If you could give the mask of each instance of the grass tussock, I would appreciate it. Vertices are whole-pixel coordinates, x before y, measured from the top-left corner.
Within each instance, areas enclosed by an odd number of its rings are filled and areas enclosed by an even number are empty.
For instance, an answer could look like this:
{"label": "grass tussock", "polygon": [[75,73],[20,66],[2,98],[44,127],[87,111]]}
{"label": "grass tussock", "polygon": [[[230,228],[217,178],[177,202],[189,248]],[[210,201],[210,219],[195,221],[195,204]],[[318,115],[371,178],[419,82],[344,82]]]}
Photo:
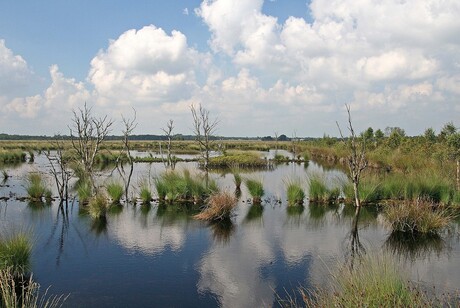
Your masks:
{"label": "grass tussock", "polygon": [[231,193],[227,191],[212,194],[207,200],[206,205],[202,211],[202,212],[193,217],[200,220],[215,221],[220,221],[229,219],[231,216],[231,214],[237,203],[236,197]]}
{"label": "grass tussock", "polygon": [[17,307],[27,308],[48,307],[46,308],[61,307],[69,296],[60,295],[62,296],[47,296],[47,290],[44,294],[40,295],[40,285],[32,280],[32,276],[27,280],[23,277],[18,277],[9,269],[2,269],[0,272],[0,307],[14,308]]}
{"label": "grass tussock", "polygon": [[21,231],[14,234],[9,235],[5,235],[0,238],[0,270],[3,271],[7,269],[11,273],[16,276],[24,274],[30,271],[30,259],[32,248],[32,243],[29,234]]}
{"label": "grass tussock", "polygon": [[261,203],[264,192],[263,184],[261,180],[253,179],[246,179],[245,183],[248,190],[253,200],[253,203]]}
{"label": "grass tussock", "polygon": [[288,180],[285,184],[286,185],[288,204],[291,206],[298,205],[302,205],[306,196],[306,195],[299,181],[292,180]]}
{"label": "grass tussock", "polygon": [[449,210],[442,208],[435,208],[432,202],[421,200],[417,200],[414,202],[408,201],[386,206],[383,213],[386,220],[393,232],[401,232],[414,234],[418,233],[425,234],[435,234],[448,226],[455,216]]}
{"label": "grass tussock", "polygon": [[310,178],[309,179],[309,200],[312,202],[321,203],[325,203],[332,202],[338,199],[340,195],[340,188],[328,188],[323,177],[315,176]]}
{"label": "grass tussock", "polygon": [[0,162],[7,163],[12,163],[25,162],[27,156],[25,152],[18,150],[0,150]]}
{"label": "grass tussock", "polygon": [[91,217],[92,218],[96,220],[102,218],[106,218],[107,213],[108,209],[108,204],[107,199],[105,195],[101,193],[99,193],[90,199],[88,206],[88,212]]}
{"label": "grass tussock", "polygon": [[27,184],[27,188],[26,188],[29,198],[34,201],[39,201],[44,197],[48,198],[47,199],[51,198],[51,190],[47,188],[42,177],[39,173],[31,173],[28,175]]}
{"label": "grass tussock", "polygon": [[240,189],[242,182],[242,178],[241,174],[236,171],[234,171],[233,174],[234,182],[236,189]]}
{"label": "grass tussock", "polygon": [[246,151],[231,151],[222,156],[214,157],[210,158],[209,162],[208,167],[215,168],[230,168],[236,166],[242,168],[246,168],[267,167],[267,162],[265,159],[261,158],[259,154],[254,152]]}
{"label": "grass tussock", "polygon": [[79,203],[82,204],[87,204],[89,201],[92,195],[92,186],[90,181],[88,180],[82,180],[84,181],[79,181],[77,185],[77,194],[79,199]]}
{"label": "grass tussock", "polygon": [[[310,307],[423,307],[442,306],[442,301],[438,299],[431,299],[422,291],[418,288],[414,286],[401,274],[401,270],[397,267],[389,256],[384,255],[382,256],[367,256],[352,268],[349,267],[343,268],[333,275],[334,280],[331,284],[331,290],[320,289],[312,292],[301,290],[302,298],[305,306]],[[293,303],[295,307],[298,304]]]}
{"label": "grass tussock", "polygon": [[124,189],[122,185],[120,183],[116,182],[113,181],[113,182],[108,183],[106,187],[107,192],[113,203],[117,204],[121,202],[120,201],[124,193]]}
{"label": "grass tussock", "polygon": [[152,193],[150,187],[146,181],[145,181],[141,184],[140,191],[140,195],[141,203],[145,205],[150,204],[150,203],[152,199]]}

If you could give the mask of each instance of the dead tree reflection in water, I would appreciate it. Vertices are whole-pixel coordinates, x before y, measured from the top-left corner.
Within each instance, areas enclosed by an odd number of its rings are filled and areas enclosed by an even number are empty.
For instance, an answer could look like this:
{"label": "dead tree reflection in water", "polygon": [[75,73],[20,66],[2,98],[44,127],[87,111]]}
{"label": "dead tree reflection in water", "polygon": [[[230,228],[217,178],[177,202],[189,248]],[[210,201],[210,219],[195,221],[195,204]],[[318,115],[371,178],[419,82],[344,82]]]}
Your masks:
{"label": "dead tree reflection in water", "polygon": [[56,217],[54,223],[52,227],[50,236],[47,241],[45,245],[46,246],[50,245],[57,232],[59,232],[58,241],[58,247],[57,245],[58,250],[56,258],[56,265],[59,266],[61,258],[64,252],[65,239],[66,239],[68,235],[69,225],[69,217],[68,204],[68,200],[63,200],[61,199],[58,207],[58,211],[56,213]]}
{"label": "dead tree reflection in water", "polygon": [[351,229],[348,235],[348,240],[346,260],[349,264],[350,268],[353,268],[355,261],[360,258],[366,253],[366,249],[360,240],[359,233],[359,219],[361,207],[356,207],[355,214],[352,223]]}

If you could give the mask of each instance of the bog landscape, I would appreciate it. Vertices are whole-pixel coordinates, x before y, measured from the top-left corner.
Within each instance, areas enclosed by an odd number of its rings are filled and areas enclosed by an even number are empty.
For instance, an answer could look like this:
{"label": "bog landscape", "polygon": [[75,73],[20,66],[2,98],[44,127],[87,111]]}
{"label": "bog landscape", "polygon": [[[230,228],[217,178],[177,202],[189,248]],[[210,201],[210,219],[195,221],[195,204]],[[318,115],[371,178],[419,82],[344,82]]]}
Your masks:
{"label": "bog landscape", "polygon": [[337,128],[341,136],[309,139],[279,135],[255,139],[224,138],[214,135],[219,123],[204,106],[191,106],[190,120],[194,129],[188,136],[174,134],[174,120],[166,122],[161,136],[141,137],[132,133],[137,124],[135,112],[122,120],[124,129],[119,136],[111,135],[113,120],[105,116],[99,118],[87,104],[73,112],[68,136],[47,137],[42,140],[5,140],[19,137],[3,135],[0,152],[2,176],[0,188],[1,237],[0,241],[1,297],[4,306],[150,306],[267,306],[407,306],[458,305],[460,243],[459,230],[460,191],[459,184],[460,132],[448,122],[438,134],[428,128],[421,136],[408,137],[400,127],[355,132],[351,110],[344,114],[346,126]]}

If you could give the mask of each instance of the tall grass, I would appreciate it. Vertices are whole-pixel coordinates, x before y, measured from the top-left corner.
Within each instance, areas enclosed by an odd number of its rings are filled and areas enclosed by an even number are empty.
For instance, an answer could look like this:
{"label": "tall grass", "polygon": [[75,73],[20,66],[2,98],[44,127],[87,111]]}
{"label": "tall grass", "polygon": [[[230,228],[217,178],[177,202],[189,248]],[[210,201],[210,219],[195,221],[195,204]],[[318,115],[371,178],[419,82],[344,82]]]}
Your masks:
{"label": "tall grass", "polygon": [[[321,289],[311,292],[305,290],[301,290],[304,305],[308,307],[421,307],[444,306],[441,304],[448,304],[438,299],[430,299],[423,291],[409,283],[407,279],[403,276],[400,268],[394,264],[394,261],[387,255],[379,256],[366,256],[352,267],[344,267],[334,274],[330,290]],[[293,301],[289,304],[297,305]]]}
{"label": "tall grass", "polygon": [[16,276],[21,275],[30,271],[30,259],[32,248],[32,243],[30,237],[26,232],[21,231],[14,234],[9,235],[5,235],[0,238],[0,270],[7,270]]}
{"label": "tall grass", "polygon": [[246,179],[245,183],[248,190],[253,200],[253,203],[261,203],[262,199],[261,199],[264,194],[264,190],[262,181],[261,180],[253,179]]}
{"label": "tall grass", "polygon": [[240,189],[242,183],[242,179],[241,174],[236,171],[234,171],[233,174],[234,182],[236,189]]}
{"label": "tall grass", "polygon": [[233,194],[226,191],[213,194],[207,199],[206,204],[202,212],[193,217],[200,220],[215,221],[220,221],[229,219],[233,210],[237,203],[237,200],[234,194]]}
{"label": "tall grass", "polygon": [[143,181],[140,188],[140,197],[142,204],[147,205],[145,204],[150,204],[150,202],[152,198],[152,193],[150,187],[150,186],[147,181]]}
{"label": "tall grass", "polygon": [[120,201],[124,193],[124,189],[122,185],[120,183],[113,181],[109,183],[108,183],[106,187],[107,192],[113,203],[120,203]]}
{"label": "tall grass", "polygon": [[289,205],[302,205],[306,196],[305,192],[301,186],[300,181],[291,180],[287,180],[285,184],[286,186],[288,202]]}
{"label": "tall grass", "polygon": [[26,189],[30,199],[37,201],[41,200],[44,196],[50,197],[51,193],[51,192],[46,186],[41,175],[38,173],[30,173],[28,176],[27,184],[27,188]]}
{"label": "tall grass", "polygon": [[340,188],[331,188],[333,189],[328,188],[323,177],[318,176],[314,176],[309,179],[309,200],[313,202],[330,202],[334,201],[338,199],[340,195]]}
{"label": "tall grass", "polygon": [[77,193],[79,200],[80,204],[87,204],[92,195],[92,186],[90,181],[88,180],[82,180],[84,181],[79,181],[79,183],[77,185]]}
{"label": "tall grass", "polygon": [[42,295],[40,295],[40,285],[32,280],[32,276],[27,280],[21,276],[19,279],[8,269],[2,269],[0,272],[0,307],[11,308],[19,307],[24,308],[29,308],[46,307],[50,308],[57,307],[61,307],[66,300],[68,296],[63,296],[65,295],[47,297],[47,291]]}
{"label": "tall grass", "polygon": [[106,218],[108,207],[107,199],[105,195],[101,193],[99,193],[90,199],[88,206],[88,212],[92,219],[98,220],[96,219]]}
{"label": "tall grass", "polygon": [[418,200],[414,201],[408,201],[386,206],[384,210],[384,215],[388,224],[394,232],[402,232],[414,234],[418,233],[425,234],[435,234],[444,228],[446,228],[454,218],[450,211],[441,208],[435,209],[432,203],[424,200]]}

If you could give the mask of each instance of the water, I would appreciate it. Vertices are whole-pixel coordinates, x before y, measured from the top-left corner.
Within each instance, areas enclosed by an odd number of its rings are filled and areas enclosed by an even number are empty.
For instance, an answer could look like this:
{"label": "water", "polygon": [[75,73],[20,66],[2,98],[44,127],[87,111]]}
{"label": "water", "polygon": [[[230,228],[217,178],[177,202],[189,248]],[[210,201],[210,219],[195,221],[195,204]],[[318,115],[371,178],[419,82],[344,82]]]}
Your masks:
{"label": "water", "polygon": [[[65,306],[106,307],[149,306],[188,307],[244,307],[277,305],[277,297],[286,297],[286,293],[293,295],[298,287],[326,286],[330,281],[330,270],[348,260],[356,253],[390,250],[407,271],[410,278],[425,287],[435,286],[439,292],[455,290],[460,284],[460,249],[457,223],[441,237],[412,242],[407,239],[390,238],[377,208],[365,208],[361,211],[357,234],[353,232],[354,208],[342,205],[320,206],[306,204],[304,208],[287,208],[284,183],[289,178],[297,178],[307,185],[307,176],[322,174],[328,179],[328,185],[333,186],[346,179],[341,171],[323,168],[311,161],[307,167],[303,164],[282,164],[271,170],[242,173],[244,177],[255,177],[263,180],[266,193],[262,207],[252,206],[244,186],[231,224],[218,225],[194,220],[191,216],[199,211],[198,206],[160,206],[156,203],[150,207],[129,205],[109,213],[106,224],[95,224],[79,207],[77,201],[71,203],[66,211],[60,210],[56,204],[38,206],[12,199],[0,202],[0,217],[1,229],[27,229],[35,236],[32,263],[34,279],[44,287],[50,286],[50,294],[70,294]],[[25,179],[29,171],[46,171],[46,159],[38,154],[33,164],[25,164],[7,170],[12,176],[0,189],[0,197],[13,195],[25,196]],[[136,164],[133,179],[134,188],[142,181],[164,171],[163,164]],[[211,175],[223,189],[234,189],[231,175],[214,171]],[[180,163],[176,169],[186,168],[195,173],[196,163]],[[116,176],[110,169],[100,173],[102,180]]]}

